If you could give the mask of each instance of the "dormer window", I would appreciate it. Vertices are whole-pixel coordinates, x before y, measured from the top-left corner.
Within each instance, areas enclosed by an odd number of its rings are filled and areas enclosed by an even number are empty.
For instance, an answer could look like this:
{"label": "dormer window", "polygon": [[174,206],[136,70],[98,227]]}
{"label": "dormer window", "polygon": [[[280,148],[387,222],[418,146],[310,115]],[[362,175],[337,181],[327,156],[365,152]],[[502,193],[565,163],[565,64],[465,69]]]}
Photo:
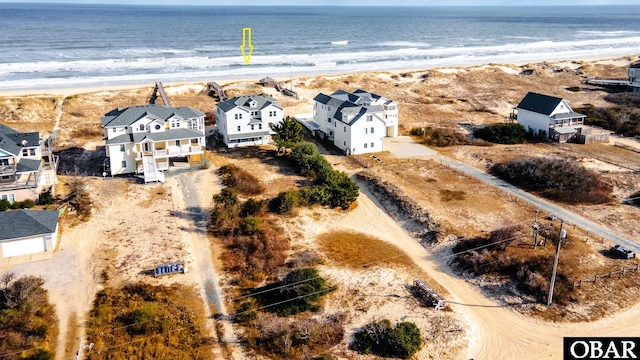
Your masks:
{"label": "dormer window", "polygon": [[156,123],[155,128],[156,130],[160,130],[161,129],[161,125],[157,124]]}
{"label": "dormer window", "polygon": [[140,124],[139,130],[142,131],[146,130],[145,129],[145,125],[144,124]]}
{"label": "dormer window", "polygon": [[257,106],[257,102],[256,102],[252,100],[249,102],[249,106],[252,108],[256,107]]}

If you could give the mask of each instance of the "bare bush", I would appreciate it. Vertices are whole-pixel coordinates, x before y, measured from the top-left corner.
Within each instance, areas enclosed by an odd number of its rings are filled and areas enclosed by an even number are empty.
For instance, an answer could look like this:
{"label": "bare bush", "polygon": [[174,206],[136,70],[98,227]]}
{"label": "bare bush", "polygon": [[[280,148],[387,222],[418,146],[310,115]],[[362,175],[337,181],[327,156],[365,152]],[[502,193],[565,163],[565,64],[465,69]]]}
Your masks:
{"label": "bare bush", "polygon": [[544,197],[568,203],[582,203],[599,204],[611,201],[611,186],[603,181],[597,173],[585,168],[574,161],[558,158],[540,158],[526,157],[494,165],[489,169],[491,173],[511,183],[522,187],[528,190],[537,192]]}

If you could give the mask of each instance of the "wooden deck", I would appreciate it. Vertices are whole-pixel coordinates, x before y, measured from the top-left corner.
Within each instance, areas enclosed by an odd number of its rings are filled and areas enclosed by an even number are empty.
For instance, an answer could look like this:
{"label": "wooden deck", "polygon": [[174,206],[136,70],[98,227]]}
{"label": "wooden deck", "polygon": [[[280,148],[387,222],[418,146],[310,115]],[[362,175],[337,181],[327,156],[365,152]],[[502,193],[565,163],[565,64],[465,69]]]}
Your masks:
{"label": "wooden deck", "polygon": [[161,82],[156,82],[151,94],[149,97],[148,102],[150,104],[155,104],[157,100],[158,96],[158,92],[159,93],[162,99],[163,103],[165,107],[171,107],[171,105],[168,97]]}
{"label": "wooden deck", "polygon": [[207,95],[218,99],[218,101],[226,101],[228,98],[222,86],[221,86],[215,82],[208,82],[205,86],[201,92],[202,93],[206,93]]}

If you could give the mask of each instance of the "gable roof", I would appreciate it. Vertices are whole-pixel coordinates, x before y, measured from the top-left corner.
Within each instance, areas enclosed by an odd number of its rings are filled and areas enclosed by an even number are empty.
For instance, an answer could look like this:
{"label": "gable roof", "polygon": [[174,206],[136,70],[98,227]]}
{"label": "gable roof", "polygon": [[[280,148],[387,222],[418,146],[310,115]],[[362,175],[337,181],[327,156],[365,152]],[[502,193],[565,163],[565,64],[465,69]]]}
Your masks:
{"label": "gable roof", "polygon": [[[358,119],[362,118],[364,114],[377,112],[385,110],[381,105],[371,105],[363,106],[362,103],[369,103],[375,100],[382,99],[386,100],[385,105],[394,102],[379,95],[378,95],[359,89],[351,93],[341,90],[336,91],[330,95],[319,93],[314,99],[314,101],[327,105],[334,105],[338,107],[334,115],[334,118],[350,126],[354,124]],[[343,114],[351,116],[352,115],[356,115],[347,122],[343,119]]]}
{"label": "gable roof", "polygon": [[6,240],[36,236],[50,234],[55,232],[57,227],[59,214],[58,211],[37,210],[15,210],[11,211],[0,212],[0,221],[3,225],[0,229],[0,240]]}
{"label": "gable roof", "polygon": [[204,136],[205,133],[194,130],[180,128],[182,129],[170,129],[163,132],[145,132],[129,134],[124,134],[111,139],[106,140],[106,145],[113,145],[131,143],[138,143],[146,139],[152,140],[153,142],[160,141],[174,140],[199,138]]}
{"label": "gable roof", "polygon": [[40,136],[39,132],[33,132],[21,133],[14,130],[9,127],[0,124],[0,148],[12,154],[17,156],[23,148],[23,141],[27,141],[25,147],[36,147],[40,145]]}
{"label": "gable roof", "polygon": [[[217,104],[217,108],[221,109],[225,113],[237,107],[239,107],[246,111],[257,110],[261,110],[269,105],[273,105],[278,107],[277,102],[274,98],[268,96],[262,95],[248,95],[246,96],[241,96],[232,98]],[[256,107],[249,107],[249,102],[252,100],[256,102]]]}
{"label": "gable roof", "polygon": [[550,115],[563,100],[562,98],[555,97],[551,96],[532,92],[528,92],[526,96],[522,100],[517,107],[518,109],[522,109],[546,115]]}
{"label": "gable roof", "polygon": [[114,126],[126,126],[131,125],[140,119],[148,115],[155,119],[167,121],[169,119],[175,116],[182,119],[189,119],[202,117],[205,115],[201,111],[188,107],[167,107],[156,104],[149,105],[141,105],[131,106],[124,109],[114,109],[101,118],[101,127]]}

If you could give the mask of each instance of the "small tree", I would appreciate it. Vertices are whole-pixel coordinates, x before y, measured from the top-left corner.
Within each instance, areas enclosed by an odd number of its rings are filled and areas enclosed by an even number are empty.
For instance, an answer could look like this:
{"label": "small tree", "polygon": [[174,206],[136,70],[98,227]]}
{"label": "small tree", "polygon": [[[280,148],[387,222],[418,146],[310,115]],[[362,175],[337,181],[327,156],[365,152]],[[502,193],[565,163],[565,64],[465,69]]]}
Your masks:
{"label": "small tree", "polygon": [[271,129],[276,133],[271,137],[276,143],[279,149],[286,148],[291,148],[303,141],[302,129],[302,125],[298,121],[291,117],[288,116],[280,122],[275,124],[270,124]]}

